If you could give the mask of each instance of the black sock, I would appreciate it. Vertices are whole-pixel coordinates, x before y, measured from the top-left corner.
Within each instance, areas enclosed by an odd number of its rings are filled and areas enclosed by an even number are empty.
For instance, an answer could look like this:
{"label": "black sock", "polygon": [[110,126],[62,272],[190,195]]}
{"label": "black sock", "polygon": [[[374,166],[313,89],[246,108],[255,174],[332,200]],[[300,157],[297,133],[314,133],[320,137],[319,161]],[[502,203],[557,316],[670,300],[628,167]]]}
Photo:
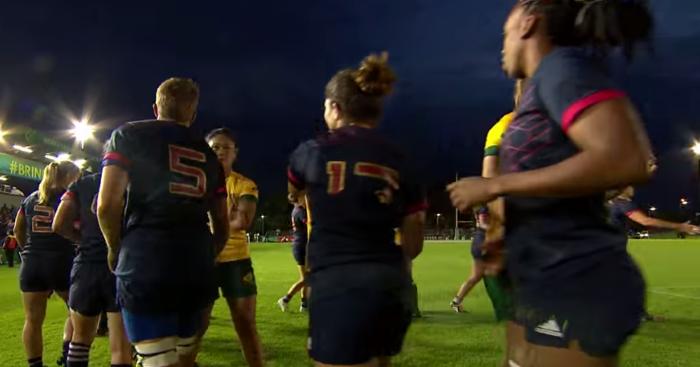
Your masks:
{"label": "black sock", "polygon": [[70,344],[69,351],[67,357],[67,367],[88,367],[90,347],[91,346],[83,344],[71,342]]}
{"label": "black sock", "polygon": [[111,364],[111,367],[132,367],[132,365],[130,364]]}
{"label": "black sock", "polygon": [[40,355],[39,357],[37,357],[30,359],[27,360],[28,364],[29,367],[43,367],[43,363],[42,358]]}
{"label": "black sock", "polygon": [[304,307],[308,306],[307,305],[307,299],[302,297],[301,300],[301,305]]}
{"label": "black sock", "polygon": [[63,361],[66,361],[68,356],[71,342],[70,341],[63,341],[63,345],[62,354]]}
{"label": "black sock", "polygon": [[292,297],[289,295],[285,295],[283,298],[283,300],[285,303],[289,303]]}

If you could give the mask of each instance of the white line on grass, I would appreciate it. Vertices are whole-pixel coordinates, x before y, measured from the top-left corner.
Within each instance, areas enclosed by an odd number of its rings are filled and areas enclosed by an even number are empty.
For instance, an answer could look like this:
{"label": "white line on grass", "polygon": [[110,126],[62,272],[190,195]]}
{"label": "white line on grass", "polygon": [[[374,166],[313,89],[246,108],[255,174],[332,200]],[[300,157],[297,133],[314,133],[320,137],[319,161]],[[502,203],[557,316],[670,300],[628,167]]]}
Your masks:
{"label": "white line on grass", "polygon": [[700,297],[690,296],[681,294],[666,292],[655,290],[651,290],[648,292],[663,295],[676,297],[681,298],[696,300],[700,300]]}

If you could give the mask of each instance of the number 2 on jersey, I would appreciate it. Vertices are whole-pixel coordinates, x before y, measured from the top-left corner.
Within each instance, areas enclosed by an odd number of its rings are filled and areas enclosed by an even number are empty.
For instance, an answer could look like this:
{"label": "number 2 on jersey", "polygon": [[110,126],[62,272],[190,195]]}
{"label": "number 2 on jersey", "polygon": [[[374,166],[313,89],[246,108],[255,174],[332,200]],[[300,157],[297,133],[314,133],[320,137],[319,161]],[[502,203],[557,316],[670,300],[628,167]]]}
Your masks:
{"label": "number 2 on jersey", "polygon": [[52,233],[52,223],[55,212],[53,208],[49,206],[39,205],[35,205],[33,209],[34,213],[31,220],[32,232],[37,233]]}
{"label": "number 2 on jersey", "polygon": [[203,197],[206,193],[206,173],[200,168],[184,163],[182,159],[204,163],[206,162],[206,155],[196,150],[174,145],[169,145],[169,159],[170,171],[195,180],[195,185],[179,182],[169,182],[169,191],[173,194],[197,198]]}

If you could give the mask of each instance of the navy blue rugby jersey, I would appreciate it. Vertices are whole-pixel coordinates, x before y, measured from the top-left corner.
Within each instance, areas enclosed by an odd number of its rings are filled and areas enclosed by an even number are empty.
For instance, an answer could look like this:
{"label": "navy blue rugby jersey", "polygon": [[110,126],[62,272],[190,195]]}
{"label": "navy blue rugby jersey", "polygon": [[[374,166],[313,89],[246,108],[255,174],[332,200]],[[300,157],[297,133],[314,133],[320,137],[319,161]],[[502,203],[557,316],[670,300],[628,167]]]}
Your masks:
{"label": "navy blue rugby jersey", "polygon": [[[291,156],[288,174],[289,181],[298,189],[306,189],[313,220],[308,247],[308,260],[312,272],[336,265],[369,262],[381,262],[401,264],[403,260],[401,250],[394,242],[394,229],[400,226],[402,219],[406,216],[426,209],[427,205],[424,190],[411,173],[410,163],[404,154],[375,130],[354,126],[348,126],[322,135],[318,138],[301,144]],[[390,189],[386,179],[387,174],[400,184],[399,190]]]}

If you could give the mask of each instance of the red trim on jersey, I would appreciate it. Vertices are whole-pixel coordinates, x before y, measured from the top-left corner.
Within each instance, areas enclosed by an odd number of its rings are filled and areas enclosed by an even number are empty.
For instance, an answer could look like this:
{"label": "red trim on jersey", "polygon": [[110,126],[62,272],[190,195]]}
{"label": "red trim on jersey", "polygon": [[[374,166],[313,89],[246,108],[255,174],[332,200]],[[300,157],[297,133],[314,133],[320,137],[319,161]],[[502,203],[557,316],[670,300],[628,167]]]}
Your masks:
{"label": "red trim on jersey", "polygon": [[215,194],[218,195],[227,195],[226,187],[225,186],[221,186],[223,187],[220,187],[215,190]]}
{"label": "red trim on jersey", "polygon": [[61,201],[67,200],[65,201],[75,199],[76,195],[75,193],[70,191],[66,191],[63,195],[62,194]]}
{"label": "red trim on jersey", "polygon": [[578,100],[570,105],[564,112],[562,116],[562,128],[566,133],[573,123],[579,116],[582,112],[596,104],[609,100],[625,97],[627,95],[623,92],[618,90],[609,89],[611,90],[602,90],[591,94]]}
{"label": "red trim on jersey", "polygon": [[414,214],[423,211],[427,210],[429,206],[427,201],[422,201],[409,206],[408,207],[405,214],[406,216]]}
{"label": "red trim on jersey", "polygon": [[287,177],[290,183],[298,189],[300,189],[304,186],[301,180],[296,177],[292,171],[290,167],[287,171]]}
{"label": "red trim on jersey", "polygon": [[120,163],[128,167],[131,165],[131,161],[128,158],[121,154],[117,152],[109,152],[104,155],[103,160],[115,161]]}
{"label": "red trim on jersey", "polygon": [[625,215],[628,217],[630,217],[632,214],[640,212],[643,213],[640,209],[636,209],[632,210],[625,212]]}

